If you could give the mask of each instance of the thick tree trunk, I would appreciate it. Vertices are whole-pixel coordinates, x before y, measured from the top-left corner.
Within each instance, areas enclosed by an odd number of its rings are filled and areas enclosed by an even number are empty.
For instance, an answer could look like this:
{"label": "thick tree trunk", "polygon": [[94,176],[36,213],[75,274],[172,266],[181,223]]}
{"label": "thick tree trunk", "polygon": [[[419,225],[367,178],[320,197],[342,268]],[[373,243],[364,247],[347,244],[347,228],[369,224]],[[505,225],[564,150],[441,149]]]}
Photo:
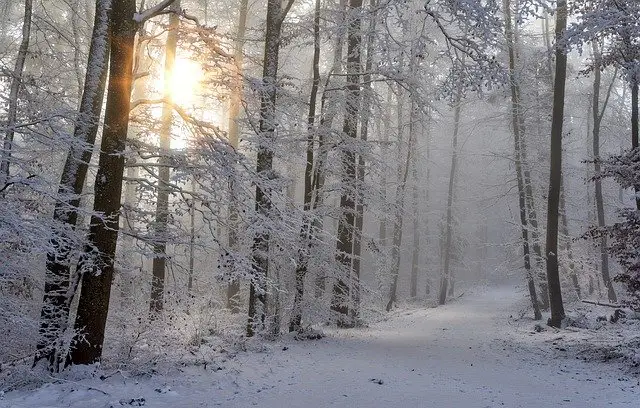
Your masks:
{"label": "thick tree trunk", "polygon": [[353,254],[353,232],[355,225],[355,202],[357,171],[357,161],[353,145],[358,136],[358,122],[360,106],[361,38],[361,16],[362,0],[350,0],[347,8],[348,24],[347,67],[346,103],[343,127],[343,137],[348,139],[347,147],[342,151],[342,190],[340,202],[341,215],[338,225],[336,252],[336,259],[344,268],[344,272],[349,275],[338,277],[334,285],[331,303],[331,310],[337,314],[336,321],[339,327],[353,326],[355,324],[352,313],[350,313],[350,289],[347,280],[354,279],[357,283],[360,276],[355,276],[352,264]]}
{"label": "thick tree trunk", "polygon": [[[152,265],[152,273],[150,307],[151,318],[163,310],[164,302],[164,286],[166,269],[169,207],[170,177],[171,132],[173,123],[173,98],[171,93],[176,55],[179,25],[179,17],[175,12],[169,15],[169,23],[165,48],[164,83],[164,95],[165,102],[162,109],[160,133],[160,156],[158,164],[157,196],[155,218],[155,235],[153,249],[154,255]],[[177,13],[180,9],[180,0],[175,0],[170,9]]]}
{"label": "thick tree trunk", "polygon": [[293,311],[289,326],[289,332],[302,331],[302,302],[304,295],[304,279],[308,270],[310,251],[313,245],[312,240],[314,221],[313,216],[309,214],[313,207],[312,202],[315,195],[313,189],[314,148],[316,132],[315,123],[317,96],[320,82],[319,62],[320,58],[320,27],[321,5],[320,0],[316,0],[314,14],[314,51],[312,65],[313,76],[309,102],[309,108],[307,120],[307,133],[306,160],[304,178],[304,201],[303,208],[307,215],[303,221],[302,229],[300,233],[302,245],[299,254],[295,277],[295,290]]}
{"label": "thick tree trunk", "polygon": [[19,47],[11,80],[7,113],[6,131],[0,157],[0,188],[4,186],[8,181],[10,176],[10,161],[13,147],[18,108],[19,93],[22,86],[22,80],[29,44],[31,32],[32,12],[33,9],[32,0],[25,0],[21,42]]}
{"label": "thick tree trunk", "polygon": [[135,11],[135,0],[113,0],[110,33],[111,48],[110,53],[110,71],[100,156],[95,184],[94,214],[91,218],[87,247],[78,267],[82,273],[82,284],[75,324],[76,334],[68,361],[69,364],[91,364],[101,360],[106,322],[108,313],[116,247],[118,235],[124,162],[124,152],[129,120],[131,91],[132,85],[133,51],[137,26],[133,18]]}
{"label": "thick tree trunk", "polygon": [[[277,77],[281,31],[282,24],[292,0],[283,11],[281,0],[268,0],[267,8],[265,42],[263,67],[258,148],[257,156],[256,173],[265,181],[273,177],[273,158],[274,154],[272,145],[276,124]],[[267,283],[269,267],[269,247],[270,235],[268,231],[259,232],[254,238],[253,247],[253,277],[250,285],[247,336],[252,337],[256,332],[264,327],[266,315],[267,295]],[[255,209],[259,216],[267,218],[271,216],[272,203],[269,191],[259,183],[256,187]]]}
{"label": "thick tree trunk", "polygon": [[[239,142],[239,123],[243,89],[243,52],[245,40],[248,9],[248,0],[240,0],[239,16],[236,37],[234,44],[234,61],[235,65],[234,80],[234,86],[232,90],[229,106],[228,140],[231,146],[237,149]],[[234,188],[234,181],[230,179],[229,184],[230,203],[229,206],[229,218],[228,243],[230,251],[236,251],[238,248],[238,233],[239,217],[238,208],[241,204],[237,200]],[[237,278],[228,283],[227,292],[227,307],[233,313],[240,313],[240,282]]]}
{"label": "thick tree trunk", "polygon": [[520,89],[516,71],[516,61],[513,30],[512,29],[512,21],[510,0],[504,0],[503,4],[505,16],[505,32],[507,44],[509,63],[509,79],[511,91],[511,97],[512,107],[511,111],[512,117],[512,125],[514,134],[515,156],[515,164],[518,188],[518,196],[524,263],[526,277],[535,320],[540,320],[542,316],[540,310],[535,285],[534,276],[531,265],[529,232],[527,218],[527,208],[526,201],[527,195],[523,173],[522,159],[523,155],[523,150],[522,141],[524,133],[524,119],[521,112],[521,105],[522,103]]}
{"label": "thick tree trunk", "polygon": [[562,174],[562,135],[564,115],[564,105],[567,59],[566,51],[562,45],[562,38],[567,24],[567,5],[566,0],[558,0],[556,12],[556,59],[553,108],[552,116],[550,158],[550,174],[548,199],[546,248],[545,253],[547,260],[547,276],[549,291],[551,317],[548,323],[554,327],[560,327],[565,316],[562,298],[558,262],[558,218],[560,189]]}
{"label": "thick tree trunk", "polygon": [[454,125],[452,145],[452,155],[448,189],[447,209],[445,226],[446,230],[445,236],[444,263],[440,285],[438,302],[441,306],[445,304],[448,292],[448,287],[451,276],[451,272],[452,234],[453,212],[453,203],[456,173],[457,169],[458,153],[458,138],[461,110],[461,101],[462,89],[458,88],[456,99],[456,104],[454,114]]}
{"label": "thick tree trunk", "polygon": [[61,176],[53,219],[56,224],[61,223],[60,227],[52,231],[50,243],[53,250],[47,254],[44,298],[41,312],[40,335],[34,364],[43,358],[48,358],[51,370],[57,371],[63,359],[62,336],[68,324],[70,306],[77,284],[71,284],[71,266],[74,243],[73,231],[77,223],[80,200],[97,132],[103,100],[108,68],[109,46],[109,13],[111,0],[97,0],[96,5],[95,16],[83,92],[74,131],[74,140],[69,150]]}

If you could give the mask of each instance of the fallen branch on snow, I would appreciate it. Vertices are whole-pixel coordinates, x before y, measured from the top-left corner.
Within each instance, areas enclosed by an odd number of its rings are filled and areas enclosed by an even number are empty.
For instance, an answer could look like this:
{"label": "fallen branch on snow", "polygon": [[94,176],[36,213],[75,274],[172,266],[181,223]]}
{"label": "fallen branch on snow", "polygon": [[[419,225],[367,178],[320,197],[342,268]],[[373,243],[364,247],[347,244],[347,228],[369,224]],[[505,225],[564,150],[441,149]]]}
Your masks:
{"label": "fallen branch on snow", "polygon": [[590,304],[594,304],[594,305],[610,307],[615,308],[624,308],[622,307],[624,306],[615,304],[600,302],[601,301],[582,300],[581,299],[582,302]]}

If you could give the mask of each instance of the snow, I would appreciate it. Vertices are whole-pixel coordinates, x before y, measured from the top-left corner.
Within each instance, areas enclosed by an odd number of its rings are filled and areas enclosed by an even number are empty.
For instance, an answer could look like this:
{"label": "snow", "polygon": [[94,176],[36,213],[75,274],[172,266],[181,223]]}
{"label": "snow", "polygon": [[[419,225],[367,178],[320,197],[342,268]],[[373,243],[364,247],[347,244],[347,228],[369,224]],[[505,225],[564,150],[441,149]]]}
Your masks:
{"label": "snow", "polygon": [[[152,407],[328,407],[533,407],[636,407],[640,391],[639,381],[627,372],[621,362],[583,361],[572,346],[589,340],[594,330],[558,330],[545,327],[541,334],[534,331],[535,321],[514,316],[514,311],[526,307],[525,293],[508,286],[465,295],[445,306],[427,309],[402,309],[392,313],[387,319],[368,328],[327,331],[325,339],[299,342],[288,337],[261,350],[220,353],[219,360],[206,366],[183,367],[143,376],[133,376],[118,371],[102,381],[98,376],[72,381],[66,380],[48,384],[34,391],[22,390],[8,392],[0,397],[0,407],[22,408],[147,406]],[[570,338],[567,348],[563,347],[565,338]]]}

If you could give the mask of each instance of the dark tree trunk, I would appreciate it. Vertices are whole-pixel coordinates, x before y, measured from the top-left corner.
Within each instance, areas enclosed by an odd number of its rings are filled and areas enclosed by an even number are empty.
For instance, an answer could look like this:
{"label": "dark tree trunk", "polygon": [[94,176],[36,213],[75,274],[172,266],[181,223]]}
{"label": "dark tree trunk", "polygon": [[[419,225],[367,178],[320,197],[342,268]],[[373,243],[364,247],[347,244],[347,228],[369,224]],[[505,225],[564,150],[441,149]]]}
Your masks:
{"label": "dark tree trunk", "polygon": [[[157,197],[155,219],[155,235],[153,249],[154,255],[152,265],[152,273],[150,311],[152,318],[163,310],[164,302],[164,288],[167,254],[166,255],[169,211],[170,175],[171,133],[173,121],[173,103],[171,91],[176,55],[179,25],[179,17],[175,12],[169,15],[169,23],[165,49],[164,84],[164,96],[165,102],[162,109],[160,133],[160,157],[158,161]],[[180,11],[180,0],[175,0],[171,7],[172,11],[176,12]]]}
{"label": "dark tree trunk", "polygon": [[22,31],[22,37],[18,52],[11,80],[8,105],[7,114],[6,131],[0,157],[0,188],[4,186],[8,181],[10,176],[10,160],[13,146],[18,108],[18,102],[20,90],[22,86],[22,79],[30,40],[32,16],[32,0],[25,0],[24,13]]}
{"label": "dark tree trunk", "polygon": [[355,323],[350,312],[350,290],[347,279],[353,279],[357,283],[360,277],[354,276],[352,263],[353,253],[353,232],[355,225],[355,217],[356,169],[357,165],[356,156],[353,148],[349,148],[358,137],[358,121],[360,106],[360,96],[361,34],[361,16],[362,0],[350,0],[347,8],[348,24],[347,69],[346,102],[343,129],[343,137],[348,138],[347,146],[342,152],[342,192],[340,201],[341,215],[338,225],[336,253],[336,260],[342,265],[347,276],[338,277],[333,289],[331,304],[332,311],[336,313],[336,321],[339,327],[353,326]]}
{"label": "dark tree trunk", "polygon": [[60,227],[52,231],[50,245],[54,249],[47,254],[44,298],[41,312],[40,335],[34,364],[43,358],[48,358],[51,371],[57,371],[63,359],[62,336],[68,324],[70,306],[77,284],[71,284],[71,264],[73,256],[72,251],[74,244],[73,231],[77,223],[80,200],[97,132],[102,107],[108,67],[109,47],[108,27],[109,23],[109,1],[97,0],[94,23],[84,84],[78,115],[74,129],[74,139],[66,159],[59,184],[57,202],[54,210],[53,219],[56,224],[61,223]]}
{"label": "dark tree trunk", "polygon": [[131,91],[132,85],[133,51],[137,26],[133,18],[135,11],[135,0],[113,0],[110,33],[111,48],[110,53],[110,71],[100,156],[95,184],[94,214],[91,218],[87,247],[78,267],[82,274],[82,284],[75,324],[76,334],[68,361],[69,364],[91,364],[101,360],[106,322],[108,313],[115,254],[118,235],[124,161],[124,152],[129,120]]}
{"label": "dark tree trunk", "polygon": [[562,45],[562,38],[567,24],[567,5],[566,0],[558,0],[556,14],[556,61],[554,87],[554,94],[551,133],[549,190],[548,197],[548,210],[546,248],[545,254],[547,258],[547,276],[549,292],[551,315],[549,325],[559,328],[565,316],[562,298],[558,262],[558,218],[560,189],[562,174],[562,136],[564,113],[564,105],[567,59],[566,51]]}

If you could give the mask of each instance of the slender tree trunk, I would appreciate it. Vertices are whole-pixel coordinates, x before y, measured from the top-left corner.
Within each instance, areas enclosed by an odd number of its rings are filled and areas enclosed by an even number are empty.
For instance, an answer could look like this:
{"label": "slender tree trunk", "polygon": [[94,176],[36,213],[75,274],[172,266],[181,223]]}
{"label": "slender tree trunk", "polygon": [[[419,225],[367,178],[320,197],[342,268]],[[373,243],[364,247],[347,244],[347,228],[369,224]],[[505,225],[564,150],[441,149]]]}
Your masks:
{"label": "slender tree trunk", "polygon": [[[639,85],[640,79],[635,75],[631,82],[632,94],[632,112],[631,119],[632,141],[632,147],[635,151],[639,146],[639,112],[638,101]],[[634,186],[636,207],[640,211],[640,185]]]}
{"label": "slender tree trunk", "polygon": [[196,201],[195,199],[196,183],[193,178],[191,181],[191,187],[194,193],[192,197],[189,202],[190,233],[189,238],[189,258],[187,291],[190,298],[193,297],[193,280],[194,276],[195,248],[195,241],[196,237],[195,230],[195,221]]}
{"label": "slender tree trunk", "polygon": [[566,0],[558,0],[556,12],[556,59],[553,108],[551,131],[551,146],[549,190],[548,197],[548,210],[546,248],[545,254],[547,258],[547,276],[549,291],[551,317],[548,324],[554,327],[560,327],[561,323],[565,316],[562,298],[558,262],[558,218],[560,189],[562,174],[562,138],[567,58],[566,51],[561,44],[567,21],[567,5]]}
{"label": "slender tree trunk", "polygon": [[444,255],[444,267],[442,273],[438,302],[440,305],[444,305],[446,301],[448,286],[451,275],[450,267],[451,259],[453,208],[453,203],[456,173],[457,169],[458,153],[458,138],[461,110],[461,99],[462,91],[459,86],[456,97],[456,104],[454,114],[454,127],[452,145],[452,155],[448,189],[447,211],[445,228],[446,228]]}
{"label": "slender tree trunk", "polygon": [[97,0],[96,5],[95,16],[85,79],[78,115],[74,129],[74,141],[71,146],[64,165],[58,190],[58,195],[53,216],[54,223],[62,225],[51,232],[50,244],[53,249],[47,254],[44,297],[41,313],[40,334],[34,364],[43,358],[48,358],[51,371],[57,371],[63,359],[62,336],[68,324],[70,306],[77,284],[71,285],[71,275],[72,249],[76,246],[73,234],[78,218],[80,200],[97,132],[103,100],[108,68],[109,46],[108,26],[111,0]]}
{"label": "slender tree trunk", "polygon": [[413,208],[414,212],[413,217],[413,242],[412,263],[410,279],[410,297],[414,299],[417,295],[417,286],[419,265],[420,243],[420,224],[418,183],[418,169],[417,156],[413,155]]}
{"label": "slender tree trunk", "polygon": [[340,202],[341,216],[338,223],[336,260],[341,264],[348,275],[344,277],[338,277],[334,285],[331,304],[331,308],[337,315],[337,324],[341,327],[350,326],[354,324],[350,310],[350,292],[347,279],[359,280],[359,276],[354,276],[352,264],[353,252],[353,230],[355,226],[355,199],[357,180],[357,162],[354,147],[354,142],[358,137],[358,121],[360,106],[360,101],[361,41],[361,18],[362,0],[350,0],[347,8],[348,24],[347,68],[346,102],[343,129],[343,137],[347,139],[346,147],[342,152],[342,192]]}
{"label": "slender tree trunk", "polygon": [[6,131],[3,144],[3,148],[0,160],[0,187],[4,186],[8,181],[10,176],[10,161],[13,147],[18,108],[19,95],[22,84],[23,75],[29,44],[31,31],[32,11],[32,0],[25,0],[24,13],[22,31],[22,37],[17,56],[11,80],[8,105],[7,116]]}
{"label": "slender tree trunk", "polygon": [[[328,75],[321,97],[321,105],[320,110],[321,116],[318,131],[317,159],[314,167],[313,186],[313,192],[315,196],[313,200],[314,210],[322,201],[323,197],[321,192],[325,179],[325,164],[327,160],[330,143],[326,143],[326,139],[330,137],[332,133],[332,126],[335,118],[338,112],[338,108],[341,104],[335,94],[329,92],[328,87],[331,75]],[[330,74],[342,74],[342,60],[344,36],[341,29],[335,37],[332,68]],[[327,277],[319,270],[316,276],[315,295],[316,298],[321,298],[326,291],[326,281]],[[337,15],[336,27],[343,26],[345,16],[346,0],[339,0],[339,9]],[[323,219],[318,217],[317,222],[313,227],[317,230],[322,230]]]}
{"label": "slender tree trunk", "polygon": [[534,276],[531,265],[529,231],[527,219],[527,208],[526,201],[527,195],[523,173],[522,159],[523,155],[522,148],[522,141],[524,133],[524,119],[521,113],[521,105],[522,103],[518,77],[516,71],[516,61],[512,23],[510,0],[504,0],[503,4],[505,16],[505,33],[506,37],[509,61],[509,79],[511,91],[512,107],[511,112],[515,146],[515,164],[518,188],[519,209],[521,228],[524,264],[527,282],[534,313],[535,320],[540,320],[542,316],[540,310],[535,285]]}
{"label": "slender tree trunk", "polygon": [[[604,101],[602,108],[600,108],[600,98],[602,58],[597,41],[592,42],[594,61],[594,77],[592,101],[592,113],[593,127],[592,132],[594,164],[594,171],[596,176],[600,174],[601,170],[600,157],[600,132],[602,119],[610,96],[612,87],[610,86]],[[609,302],[613,303],[617,303],[617,297],[610,278],[607,236],[604,233],[600,238],[600,245],[599,250],[600,254],[602,279],[607,289]],[[595,197],[596,211],[598,227],[603,228],[605,225],[605,219],[603,199],[602,184],[601,178],[595,178]],[[615,74],[611,84],[613,85],[615,81]]]}
{"label": "slender tree trunk", "polygon": [[[268,0],[267,8],[265,42],[263,68],[258,147],[256,173],[265,181],[273,177],[273,158],[274,154],[272,145],[276,124],[277,76],[282,23],[288,11],[288,7],[283,10],[281,0]],[[256,332],[264,327],[266,315],[267,295],[267,283],[269,267],[269,247],[270,235],[267,230],[256,234],[253,244],[253,277],[250,286],[247,331],[247,337],[252,337]],[[270,191],[259,183],[256,187],[256,195],[255,210],[261,217],[270,218],[272,205]]]}
{"label": "slender tree trunk", "polygon": [[115,254],[118,235],[124,162],[124,152],[129,120],[132,82],[133,52],[137,25],[133,18],[135,11],[135,0],[113,0],[110,33],[111,48],[109,81],[100,156],[95,184],[94,214],[91,218],[88,242],[83,258],[78,266],[82,274],[82,284],[75,324],[76,334],[68,361],[69,364],[91,364],[101,360],[106,322],[108,313]]}
{"label": "slender tree trunk", "polygon": [[396,206],[394,214],[393,242],[392,245],[392,282],[390,288],[389,300],[386,306],[386,312],[390,311],[397,302],[397,289],[401,256],[400,251],[402,242],[403,224],[404,206],[406,187],[414,145],[413,140],[414,140],[413,129],[410,129],[408,137],[406,161],[400,171],[401,176],[400,181],[396,189]]}
{"label": "slender tree trunk", "polygon": [[[237,149],[239,142],[239,123],[243,89],[243,52],[245,40],[248,9],[248,0],[240,0],[240,5],[238,25],[234,47],[234,60],[235,64],[234,81],[229,107],[228,139],[231,146]],[[230,199],[229,214],[228,244],[230,250],[234,251],[238,249],[238,226],[239,220],[238,207],[242,204],[238,203],[234,188],[234,181],[230,179],[229,184]],[[227,307],[233,313],[240,313],[240,280],[234,279],[228,284],[227,291]]]}
{"label": "slender tree trunk", "polygon": [[[179,16],[173,12],[169,17],[169,23],[165,48],[164,83],[164,102],[162,110],[160,133],[160,156],[158,164],[157,196],[155,218],[155,242],[153,248],[154,256],[152,264],[152,273],[150,311],[152,317],[163,310],[164,302],[164,287],[166,268],[169,212],[171,135],[173,120],[173,99],[171,95],[177,46],[179,23]],[[175,0],[170,9],[175,12],[180,11],[180,0]]]}
{"label": "slender tree trunk", "polygon": [[312,66],[313,74],[311,90],[309,100],[309,108],[307,120],[307,134],[306,157],[304,180],[304,201],[303,208],[306,214],[301,231],[301,241],[303,246],[299,253],[295,277],[295,291],[293,311],[289,326],[289,332],[302,331],[302,302],[304,295],[304,279],[308,270],[308,264],[312,245],[313,215],[309,214],[312,209],[312,200],[314,199],[313,184],[314,148],[316,134],[315,123],[317,97],[320,81],[319,61],[320,57],[320,32],[321,0],[316,0],[314,14],[314,50]]}

